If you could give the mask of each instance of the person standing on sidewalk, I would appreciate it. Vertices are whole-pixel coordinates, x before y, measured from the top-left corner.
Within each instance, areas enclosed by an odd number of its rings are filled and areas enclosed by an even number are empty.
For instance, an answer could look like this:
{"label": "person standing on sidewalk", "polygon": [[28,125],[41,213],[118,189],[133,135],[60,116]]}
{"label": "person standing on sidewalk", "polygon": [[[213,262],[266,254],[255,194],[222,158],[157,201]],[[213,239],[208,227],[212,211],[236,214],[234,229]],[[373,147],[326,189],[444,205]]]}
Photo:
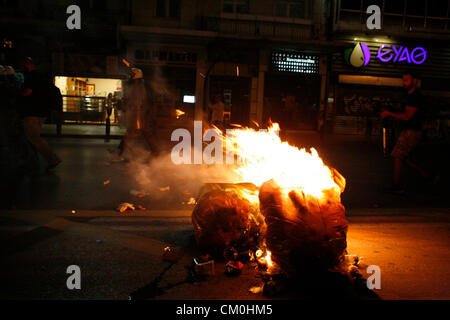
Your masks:
{"label": "person standing on sidewalk", "polygon": [[404,112],[398,113],[382,109],[380,115],[383,119],[387,117],[392,117],[401,121],[402,129],[396,144],[391,154],[394,160],[394,176],[392,186],[385,191],[390,193],[399,194],[405,193],[400,184],[401,173],[404,163],[418,171],[420,175],[430,182],[435,183],[439,177],[432,175],[413,161],[411,160],[410,155],[412,151],[420,142],[422,135],[422,126],[426,112],[423,97],[420,91],[417,87],[417,78],[411,73],[406,73],[403,77],[403,86],[407,91],[407,101]]}
{"label": "person standing on sidewalk", "polygon": [[209,105],[209,109],[212,110],[211,119],[211,123],[217,127],[222,130],[223,128],[223,124],[224,104],[222,100],[222,96],[220,95],[216,95],[215,98],[215,103],[211,105]]}
{"label": "person standing on sidewalk", "polygon": [[40,136],[42,127],[51,110],[51,98],[49,94],[50,90],[50,86],[36,70],[36,67],[31,58],[26,58],[22,63],[25,81],[22,90],[21,90],[23,121],[24,132],[28,140],[45,159],[48,162],[47,171],[57,166],[62,161],[51,149],[45,140]]}

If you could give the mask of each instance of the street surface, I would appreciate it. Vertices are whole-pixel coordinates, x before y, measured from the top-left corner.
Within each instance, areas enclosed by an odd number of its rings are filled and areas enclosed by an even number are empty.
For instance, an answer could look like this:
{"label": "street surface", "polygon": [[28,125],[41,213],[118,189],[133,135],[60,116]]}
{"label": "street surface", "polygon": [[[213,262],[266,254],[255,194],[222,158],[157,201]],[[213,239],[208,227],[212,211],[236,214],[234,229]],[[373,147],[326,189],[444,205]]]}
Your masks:
{"label": "street surface", "polygon": [[[15,209],[0,209],[1,299],[127,299],[133,294],[141,299],[267,299],[263,295],[250,293],[249,288],[262,283],[257,271],[247,263],[240,277],[230,278],[224,275],[224,262],[216,261],[216,275],[207,281],[195,283],[187,270],[192,264],[192,259],[201,253],[195,246],[190,215],[194,205],[188,205],[185,190],[194,198],[197,191],[189,181],[174,185],[172,180],[160,181],[143,198],[136,197],[129,190],[142,190],[142,179],[147,173],[137,171],[130,163],[113,161],[107,149],[118,144],[117,139],[105,144],[104,140],[49,139],[55,150],[64,161],[52,174],[43,174],[22,183],[18,192]],[[325,163],[334,166],[347,178],[347,187],[342,197],[350,224],[348,235],[348,253],[362,256],[361,272],[366,278],[365,267],[376,264],[381,270],[381,290],[357,290],[339,279],[331,281],[331,287],[324,286],[324,279],[317,279],[317,288],[311,288],[298,284],[279,298],[342,297],[369,299],[450,299],[449,199],[445,182],[431,188],[423,184],[418,176],[412,174],[406,179],[407,193],[401,197],[384,194],[381,188],[390,182],[390,160],[384,159],[377,146],[361,142],[323,143],[308,139],[309,144],[316,146]],[[425,146],[427,163],[440,171],[444,181],[448,176],[440,146]],[[66,268],[71,265],[78,265],[81,269],[82,290],[68,290]],[[178,263],[162,262],[162,251],[168,245],[182,255]],[[114,210],[123,201],[141,205],[146,209],[123,213]],[[170,190],[160,191],[166,184],[171,186]],[[301,138],[295,139],[301,145],[307,145]]]}

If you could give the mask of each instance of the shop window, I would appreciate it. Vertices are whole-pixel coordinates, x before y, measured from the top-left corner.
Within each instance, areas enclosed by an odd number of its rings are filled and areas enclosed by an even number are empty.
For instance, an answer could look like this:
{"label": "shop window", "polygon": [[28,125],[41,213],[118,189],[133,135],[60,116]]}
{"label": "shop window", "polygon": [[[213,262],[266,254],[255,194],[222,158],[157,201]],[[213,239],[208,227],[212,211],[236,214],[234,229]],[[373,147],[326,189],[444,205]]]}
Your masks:
{"label": "shop window", "polygon": [[306,16],[306,1],[304,0],[285,0],[277,3],[275,7],[275,15],[280,17],[299,18],[305,18]]}
{"label": "shop window", "polygon": [[223,12],[236,13],[249,13],[249,0],[224,0],[223,3]]}
{"label": "shop window", "polygon": [[157,0],[156,5],[156,16],[158,17],[162,17],[179,18],[180,16],[181,4],[181,0]]}

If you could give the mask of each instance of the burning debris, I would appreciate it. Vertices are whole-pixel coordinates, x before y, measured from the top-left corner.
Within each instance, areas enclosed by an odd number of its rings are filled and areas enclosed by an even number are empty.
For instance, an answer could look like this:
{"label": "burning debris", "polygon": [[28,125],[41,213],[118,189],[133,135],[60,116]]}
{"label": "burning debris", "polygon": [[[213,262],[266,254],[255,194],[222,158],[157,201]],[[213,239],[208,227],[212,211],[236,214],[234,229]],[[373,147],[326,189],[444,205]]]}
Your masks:
{"label": "burning debris", "polygon": [[185,112],[179,109],[176,109],[175,112],[176,119],[178,119],[185,114]]}
{"label": "burning debris", "polygon": [[[233,131],[233,135],[227,137],[227,146],[231,146],[234,153],[242,160],[233,170],[240,180],[235,183],[226,183],[206,184],[200,191],[192,216],[195,238],[198,246],[212,253],[218,253],[221,249],[226,262],[226,275],[238,275],[244,266],[239,258],[239,252],[246,250],[246,259],[266,271],[268,275],[263,291],[265,295],[272,296],[284,291],[290,278],[309,275],[311,271],[321,272],[333,269],[343,261],[346,251],[346,236],[348,223],[345,217],[345,209],[340,200],[340,196],[345,187],[345,178],[334,169],[326,166],[313,148],[308,152],[281,141],[277,134],[279,126],[275,123],[267,132],[247,128]],[[261,289],[252,289],[257,293]]]}
{"label": "burning debris", "polygon": [[200,247],[209,249],[211,253],[222,251],[229,246],[233,246],[239,249],[248,249],[258,243],[258,239],[263,222],[259,213],[258,207],[255,203],[248,200],[249,197],[257,197],[256,192],[256,186],[249,184],[207,184],[201,190],[198,202],[194,209],[192,216],[195,238],[197,243]]}
{"label": "burning debris", "polygon": [[165,186],[167,187],[160,187],[159,189],[161,192],[170,191],[170,186]]}
{"label": "burning debris", "polygon": [[120,212],[121,213],[126,212],[124,211],[130,210],[134,211],[135,210],[135,206],[132,204],[125,202],[123,203],[122,203],[118,206],[116,210]]}
{"label": "burning debris", "polygon": [[110,180],[107,180],[103,182],[104,186],[108,185],[109,183],[110,185]]}

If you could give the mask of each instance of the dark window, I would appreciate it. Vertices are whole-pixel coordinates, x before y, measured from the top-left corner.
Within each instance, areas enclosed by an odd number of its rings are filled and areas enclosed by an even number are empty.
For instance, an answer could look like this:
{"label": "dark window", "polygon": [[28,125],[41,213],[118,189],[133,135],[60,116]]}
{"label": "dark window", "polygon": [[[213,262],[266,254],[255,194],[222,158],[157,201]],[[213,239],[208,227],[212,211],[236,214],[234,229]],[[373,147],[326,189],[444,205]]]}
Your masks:
{"label": "dark window", "polygon": [[178,18],[180,17],[181,5],[181,0],[157,0],[156,7],[156,16],[159,17],[165,17]]}
{"label": "dark window", "polygon": [[239,13],[248,13],[249,11],[249,0],[224,0],[223,5],[223,12],[227,12],[234,13],[232,12]]}
{"label": "dark window", "polygon": [[342,0],[341,3],[341,9],[348,9],[357,10],[361,10],[361,0]]}
{"label": "dark window", "polygon": [[156,16],[159,17],[166,17],[166,0],[157,0],[156,12]]}
{"label": "dark window", "polygon": [[18,6],[18,1],[16,0],[0,0],[0,6],[3,7],[17,8]]}
{"label": "dark window", "polygon": [[305,16],[305,5],[304,1],[298,1],[295,3],[290,4],[289,12],[289,16],[292,18],[304,18]]}
{"label": "dark window", "polygon": [[249,1],[247,0],[237,0],[236,3],[236,12],[239,13],[248,13],[249,11]]}
{"label": "dark window", "polygon": [[284,0],[286,1],[281,1],[276,4],[275,11],[275,15],[281,17],[301,18],[305,18],[305,9],[306,11],[305,4],[306,6],[305,0]]}
{"label": "dark window", "polygon": [[288,7],[287,3],[277,3],[276,7],[275,11],[276,9],[275,15],[281,17],[286,17],[287,15],[287,9]]}
{"label": "dark window", "polygon": [[393,13],[402,14],[404,10],[404,0],[398,0],[394,1],[386,1],[384,11],[388,13]]}
{"label": "dark window", "polygon": [[107,5],[106,0],[96,0],[92,2],[92,8],[95,10],[105,10],[107,9]]}
{"label": "dark window", "polygon": [[173,18],[179,18],[180,14],[180,0],[170,0],[170,5],[169,7],[170,11],[169,16]]}
{"label": "dark window", "polygon": [[445,17],[446,16],[449,4],[448,1],[428,1],[427,16],[441,17]]}
{"label": "dark window", "polygon": [[418,0],[413,1],[409,0],[408,2],[407,0],[406,14],[411,15],[424,16],[425,14],[425,1],[423,0]]}
{"label": "dark window", "polygon": [[223,8],[223,12],[234,12],[234,5],[233,0],[224,0]]}

